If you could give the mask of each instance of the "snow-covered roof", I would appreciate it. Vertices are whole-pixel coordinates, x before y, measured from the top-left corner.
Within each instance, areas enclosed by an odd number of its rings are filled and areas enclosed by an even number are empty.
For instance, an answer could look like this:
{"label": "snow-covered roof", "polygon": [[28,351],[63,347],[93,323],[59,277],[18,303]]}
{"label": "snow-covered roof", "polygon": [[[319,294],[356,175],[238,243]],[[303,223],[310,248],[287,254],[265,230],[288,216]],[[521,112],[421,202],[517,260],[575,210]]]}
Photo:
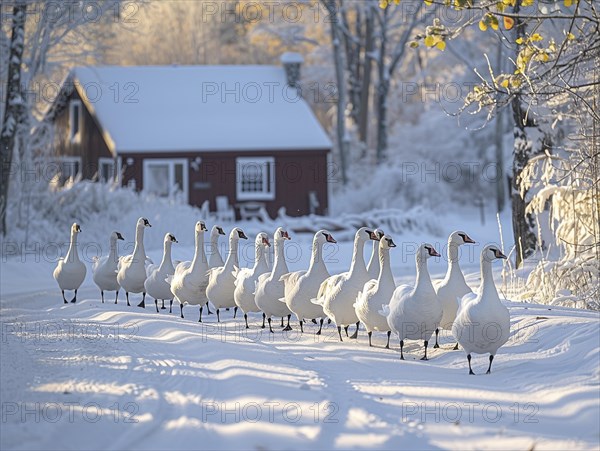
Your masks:
{"label": "snow-covered roof", "polygon": [[330,149],[332,144],[307,103],[300,97],[295,88],[288,87],[284,68],[276,66],[230,66],[141,66],[129,67],[111,66],[79,67],[72,70],[72,79],[87,106],[98,120],[108,145],[115,152],[221,151],[226,150],[291,150]]}

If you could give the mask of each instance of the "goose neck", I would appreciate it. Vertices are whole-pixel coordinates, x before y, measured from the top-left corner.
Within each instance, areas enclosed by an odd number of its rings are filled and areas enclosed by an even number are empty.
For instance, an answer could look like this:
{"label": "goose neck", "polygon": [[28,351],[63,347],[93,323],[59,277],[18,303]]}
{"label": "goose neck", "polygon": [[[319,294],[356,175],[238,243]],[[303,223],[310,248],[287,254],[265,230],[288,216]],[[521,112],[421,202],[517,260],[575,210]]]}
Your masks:
{"label": "goose neck", "polygon": [[111,238],[110,242],[110,246],[109,250],[108,259],[109,262],[116,262],[117,260],[117,240],[112,238]]}
{"label": "goose neck", "polygon": [[79,258],[77,248],[77,233],[73,231],[71,233],[69,249],[68,250],[66,257],[65,256],[66,261],[72,262],[79,261]]}
{"label": "goose neck", "polygon": [[202,264],[207,264],[207,261],[204,249],[204,234],[201,232],[197,232],[195,239],[195,249],[194,258],[192,262],[192,267],[196,267]]}
{"label": "goose neck", "polygon": [[497,299],[498,297],[497,290],[493,279],[492,266],[491,262],[486,259],[487,258],[482,257],[481,262],[481,276],[482,280],[481,285],[481,296],[483,303],[487,300],[492,298]]}
{"label": "goose neck", "polygon": [[227,267],[233,269],[233,266],[239,267],[238,252],[238,246],[239,240],[232,236],[229,241],[229,251],[225,265]]}
{"label": "goose neck", "polygon": [[318,268],[325,267],[323,256],[323,244],[316,241],[313,242],[311,259],[310,262],[309,267],[307,272],[310,273]]}
{"label": "goose neck", "polygon": [[367,266],[368,266],[370,269],[372,265],[377,263],[380,259],[379,254],[379,242],[374,240],[373,239],[373,243],[371,256],[369,262]]}
{"label": "goose neck", "polygon": [[284,240],[275,240],[275,257],[273,269],[273,274],[277,275],[280,274],[284,274],[288,272],[287,264],[285,260],[284,245]]}
{"label": "goose neck", "polygon": [[455,244],[449,243],[448,246],[448,276],[453,277],[457,276],[462,274],[459,262],[459,246]]}
{"label": "goose neck", "polygon": [[389,249],[379,248],[379,262],[380,266],[379,271],[378,280],[380,283],[384,281],[393,283],[394,280],[391,268],[391,264],[390,260]]}
{"label": "goose neck", "polygon": [[351,266],[349,271],[351,275],[359,271],[366,271],[366,266],[364,260],[364,241],[358,238],[356,238],[354,242],[353,256]]}
{"label": "goose neck", "polygon": [[427,259],[419,254],[418,253],[416,260],[417,277],[416,288],[423,289],[427,289],[434,290],[433,287],[428,269],[427,263]]}
{"label": "goose neck", "polygon": [[160,266],[161,270],[162,269],[168,266],[172,266],[171,252],[172,242],[170,241],[165,241],[164,244],[164,248],[163,257]]}
{"label": "goose neck", "polygon": [[133,253],[134,257],[141,258],[144,262],[146,255],[145,257],[144,240],[144,226],[142,225],[136,227],[135,244]]}

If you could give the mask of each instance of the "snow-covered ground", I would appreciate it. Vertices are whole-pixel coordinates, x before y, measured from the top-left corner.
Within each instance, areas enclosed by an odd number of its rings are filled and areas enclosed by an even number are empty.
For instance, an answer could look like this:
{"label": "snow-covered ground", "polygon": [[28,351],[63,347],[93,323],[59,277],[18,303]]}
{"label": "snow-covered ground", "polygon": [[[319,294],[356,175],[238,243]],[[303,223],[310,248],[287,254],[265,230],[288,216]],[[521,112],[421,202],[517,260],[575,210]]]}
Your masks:
{"label": "snow-covered ground", "polygon": [[[123,293],[119,304],[101,304],[90,272],[79,294],[79,303],[64,305],[51,274],[54,264],[34,253],[1,261],[2,340],[1,347],[1,384],[2,416],[0,443],[2,449],[313,449],[341,448],[412,449],[598,449],[600,440],[600,318],[597,312],[505,301],[511,312],[511,338],[498,354],[491,375],[485,375],[487,357],[474,357],[475,376],[469,376],[464,351],[452,351],[452,338],[444,333],[441,349],[430,349],[428,362],[420,361],[422,343],[410,342],[407,360],[401,363],[396,339],[389,350],[384,349],[385,335],[374,333],[374,348],[369,348],[364,330],[357,341],[338,342],[333,324],[317,339],[311,324],[303,336],[298,331],[270,334],[261,329],[259,315],[252,316],[251,330],[243,329],[243,318],[231,319],[231,311],[222,315],[224,322],[217,326],[215,315],[205,317],[205,324],[197,323],[198,309],[186,306],[184,320],[164,309],[157,315],[149,302],[146,311],[125,305]],[[459,214],[440,220],[445,232],[462,227],[479,242],[460,258],[469,283],[474,287],[478,284],[478,257],[482,244],[499,240],[496,225],[490,217],[485,227]],[[442,248],[444,237],[394,236],[399,247],[392,252],[393,269],[398,283],[411,281],[414,276],[413,246],[425,239]],[[324,251],[331,273],[348,269],[352,243],[344,241]],[[296,235],[288,255],[290,271],[304,267],[308,260],[310,235]],[[428,262],[434,279],[446,271],[444,260]],[[174,258],[189,257],[193,251],[188,245],[174,248]],[[160,243],[147,243],[149,255],[157,261],[160,257]]]}

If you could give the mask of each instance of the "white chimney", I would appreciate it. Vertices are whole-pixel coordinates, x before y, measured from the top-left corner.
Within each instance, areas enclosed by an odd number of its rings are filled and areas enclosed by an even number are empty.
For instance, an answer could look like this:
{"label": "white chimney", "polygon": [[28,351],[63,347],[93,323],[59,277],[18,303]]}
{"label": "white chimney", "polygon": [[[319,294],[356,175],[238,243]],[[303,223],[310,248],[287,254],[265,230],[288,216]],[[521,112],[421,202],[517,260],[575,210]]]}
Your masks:
{"label": "white chimney", "polygon": [[281,57],[280,60],[285,70],[288,84],[292,87],[297,87],[300,77],[300,70],[301,66],[304,61],[303,57],[299,53],[293,52],[284,52]]}

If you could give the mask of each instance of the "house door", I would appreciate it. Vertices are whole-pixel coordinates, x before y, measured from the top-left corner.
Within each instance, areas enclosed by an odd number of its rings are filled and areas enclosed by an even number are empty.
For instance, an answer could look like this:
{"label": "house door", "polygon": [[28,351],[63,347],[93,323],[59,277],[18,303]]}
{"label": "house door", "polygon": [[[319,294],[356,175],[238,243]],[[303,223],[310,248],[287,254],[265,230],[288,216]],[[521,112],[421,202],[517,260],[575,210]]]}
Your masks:
{"label": "house door", "polygon": [[148,193],[161,197],[172,198],[176,198],[184,202],[188,203],[188,168],[187,159],[145,159],[143,163],[143,190]]}

